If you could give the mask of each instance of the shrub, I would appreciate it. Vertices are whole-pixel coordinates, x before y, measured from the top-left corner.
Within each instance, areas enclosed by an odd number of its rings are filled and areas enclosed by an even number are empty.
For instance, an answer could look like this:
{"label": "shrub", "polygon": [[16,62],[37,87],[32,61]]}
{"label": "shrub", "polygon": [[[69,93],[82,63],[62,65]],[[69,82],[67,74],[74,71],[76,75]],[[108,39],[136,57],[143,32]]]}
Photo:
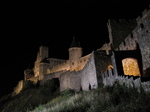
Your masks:
{"label": "shrub", "polygon": [[75,93],[75,91],[71,89],[67,89],[67,90],[61,92],[61,96],[64,97],[69,97],[74,95]]}

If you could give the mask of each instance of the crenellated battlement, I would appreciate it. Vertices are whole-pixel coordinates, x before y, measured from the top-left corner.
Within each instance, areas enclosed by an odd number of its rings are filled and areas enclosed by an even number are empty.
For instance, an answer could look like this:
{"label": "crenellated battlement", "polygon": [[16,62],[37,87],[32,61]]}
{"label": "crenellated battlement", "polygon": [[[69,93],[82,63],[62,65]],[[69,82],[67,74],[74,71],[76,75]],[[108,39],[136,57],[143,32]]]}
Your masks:
{"label": "crenellated battlement", "polygon": [[111,19],[109,20],[108,21],[108,27],[109,37],[111,45],[111,47],[113,50],[117,48],[121,43],[132,31],[136,26],[137,24],[135,19]]}
{"label": "crenellated battlement", "polygon": [[137,48],[137,38],[133,36],[132,32],[131,34],[129,34],[125,40],[118,46],[119,47],[115,49],[118,51],[127,50],[136,50]]}
{"label": "crenellated battlement", "polygon": [[89,59],[91,55],[91,53],[87,55],[83,57],[82,57],[78,60],[77,61],[78,63],[87,62]]}
{"label": "crenellated battlement", "polygon": [[64,70],[70,70],[69,63],[69,61],[65,61],[67,62],[64,62],[60,64],[56,65],[49,69],[50,72],[48,73],[47,74],[56,72]]}
{"label": "crenellated battlement", "polygon": [[144,19],[150,15],[150,6],[149,4],[149,8],[145,9],[142,13],[142,15],[137,17],[136,20],[137,24],[140,24]]}

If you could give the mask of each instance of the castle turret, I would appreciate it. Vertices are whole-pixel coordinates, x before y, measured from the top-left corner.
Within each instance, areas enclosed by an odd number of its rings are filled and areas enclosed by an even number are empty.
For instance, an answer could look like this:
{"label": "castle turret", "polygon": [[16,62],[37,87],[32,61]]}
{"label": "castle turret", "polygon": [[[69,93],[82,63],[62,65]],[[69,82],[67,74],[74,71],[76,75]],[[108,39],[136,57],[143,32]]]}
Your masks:
{"label": "castle turret", "polygon": [[44,59],[44,58],[48,58],[48,52],[49,54],[48,50],[48,47],[44,46],[40,46],[40,53],[39,51],[40,55],[40,61]]}
{"label": "castle turret", "polygon": [[40,68],[40,63],[43,59],[48,58],[48,47],[42,46],[40,46],[39,51],[37,55],[37,59],[34,64],[34,75],[35,77],[39,76]]}
{"label": "castle turret", "polygon": [[49,60],[48,62],[47,58],[45,58],[41,60],[39,67],[39,80],[42,80],[44,76],[47,72],[47,70],[49,67]]}
{"label": "castle turret", "polygon": [[70,70],[74,70],[76,68],[77,64],[77,60],[81,57],[82,57],[82,52],[83,54],[82,49],[83,48],[81,48],[79,43],[77,42],[76,41],[74,36],[73,39],[73,40],[69,49],[69,56],[70,66]]}

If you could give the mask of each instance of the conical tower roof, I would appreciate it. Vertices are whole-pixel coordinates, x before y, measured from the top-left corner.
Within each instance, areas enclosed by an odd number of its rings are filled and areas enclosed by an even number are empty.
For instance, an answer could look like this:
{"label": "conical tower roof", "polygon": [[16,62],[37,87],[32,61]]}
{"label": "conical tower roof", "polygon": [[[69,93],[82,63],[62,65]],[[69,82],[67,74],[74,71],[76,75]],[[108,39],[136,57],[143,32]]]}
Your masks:
{"label": "conical tower roof", "polygon": [[80,47],[79,41],[78,43],[76,40],[74,35],[73,38],[72,42],[70,46],[70,48],[75,47]]}

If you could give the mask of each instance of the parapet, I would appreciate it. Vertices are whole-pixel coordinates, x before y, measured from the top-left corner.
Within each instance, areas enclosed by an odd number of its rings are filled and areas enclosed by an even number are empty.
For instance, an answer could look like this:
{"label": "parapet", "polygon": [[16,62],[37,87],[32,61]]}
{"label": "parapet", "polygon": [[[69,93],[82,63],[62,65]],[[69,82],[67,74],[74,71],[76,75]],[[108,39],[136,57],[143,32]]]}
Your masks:
{"label": "parapet", "polygon": [[149,4],[149,8],[145,9],[142,13],[142,15],[137,17],[136,20],[137,24],[138,24],[142,23],[140,22],[143,21],[143,19],[144,19],[148,16],[150,15],[150,6]]}
{"label": "parapet", "polygon": [[109,21],[109,25],[111,28],[111,32],[109,32],[112,37],[111,36],[112,44],[112,49],[116,49],[121,43],[132,31],[137,25],[136,20],[134,19],[110,19]]}

